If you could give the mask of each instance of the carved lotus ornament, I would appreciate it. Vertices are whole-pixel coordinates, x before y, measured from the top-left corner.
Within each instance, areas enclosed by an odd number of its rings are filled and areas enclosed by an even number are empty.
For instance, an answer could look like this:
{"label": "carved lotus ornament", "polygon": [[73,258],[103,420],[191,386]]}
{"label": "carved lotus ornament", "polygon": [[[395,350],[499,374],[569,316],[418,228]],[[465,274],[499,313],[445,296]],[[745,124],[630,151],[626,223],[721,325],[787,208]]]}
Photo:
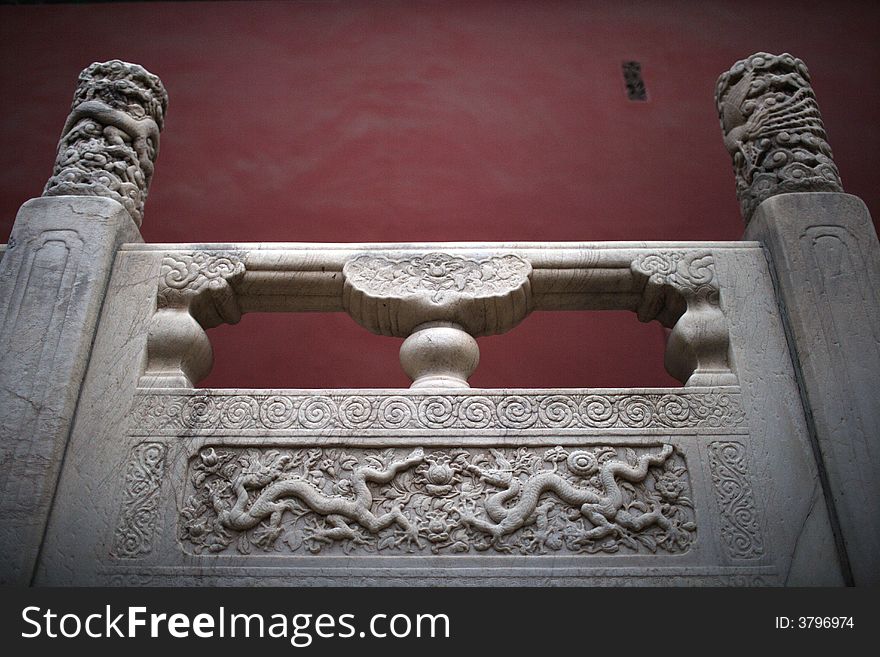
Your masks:
{"label": "carved lotus ornament", "polygon": [[403,337],[409,336],[417,326],[430,322],[447,322],[459,325],[472,336],[503,333],[521,321],[532,308],[530,280],[531,264],[513,253],[479,259],[435,252],[394,259],[379,255],[362,255],[349,260],[342,269],[345,282],[343,303],[346,310],[358,323],[374,333]]}

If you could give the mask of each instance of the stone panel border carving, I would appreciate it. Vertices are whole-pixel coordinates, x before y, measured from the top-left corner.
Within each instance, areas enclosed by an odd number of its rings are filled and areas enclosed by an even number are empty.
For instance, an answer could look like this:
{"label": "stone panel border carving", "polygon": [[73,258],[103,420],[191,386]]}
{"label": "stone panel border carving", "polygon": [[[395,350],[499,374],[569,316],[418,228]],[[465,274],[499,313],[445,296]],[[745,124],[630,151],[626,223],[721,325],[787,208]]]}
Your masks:
{"label": "stone panel border carving", "polygon": [[132,430],[143,435],[197,435],[223,431],[256,431],[264,433],[314,432],[367,433],[414,430],[499,431],[518,430],[613,429],[722,429],[735,430],[745,424],[738,388],[724,391],[654,390],[635,393],[540,391],[518,391],[514,394],[420,394],[387,392],[376,394],[363,391],[308,394],[280,391],[234,391],[214,390],[184,394],[140,391],[133,409]]}
{"label": "stone panel border carving", "polygon": [[143,442],[132,448],[126,466],[122,506],[113,539],[111,556],[128,559],[140,557],[152,551],[154,531],[156,527],[161,486],[165,468],[166,445],[156,442]]}
{"label": "stone panel border carving", "polygon": [[755,559],[764,555],[764,544],[750,480],[746,446],[737,442],[713,442],[708,446],[710,467],[721,524],[721,537],[728,556],[732,559]]}
{"label": "stone panel border carving", "polygon": [[[753,587],[779,586],[785,583],[774,567],[716,567],[710,572],[701,569],[668,567],[660,569],[654,568],[598,567],[591,563],[581,567],[556,565],[553,569],[527,575],[497,566],[486,568],[482,577],[475,576],[473,567],[447,567],[442,570],[430,565],[420,569],[409,568],[406,575],[383,579],[389,586],[470,586],[515,587],[524,585],[524,577],[532,586],[657,587]],[[117,565],[101,569],[101,584],[108,586],[228,586],[231,582],[241,586],[330,587],[372,586],[376,584],[375,568],[349,568],[333,565],[325,568],[303,567],[286,564],[282,567],[264,566],[243,566],[219,574],[205,569],[203,565],[165,568],[146,568],[129,565]],[[562,558],[556,557],[553,561],[558,565]],[[573,559],[585,560],[577,554]]]}

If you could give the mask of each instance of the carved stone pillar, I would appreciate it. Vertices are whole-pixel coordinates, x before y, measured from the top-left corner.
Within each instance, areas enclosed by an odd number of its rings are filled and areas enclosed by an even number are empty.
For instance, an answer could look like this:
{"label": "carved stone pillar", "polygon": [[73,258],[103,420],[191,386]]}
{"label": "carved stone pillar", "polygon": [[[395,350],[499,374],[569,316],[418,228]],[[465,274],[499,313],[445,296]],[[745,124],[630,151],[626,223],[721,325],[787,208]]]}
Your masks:
{"label": "carved stone pillar", "polygon": [[41,198],[30,200],[21,207],[0,266],[0,541],[0,583],[29,584],[37,560],[96,327],[116,251],[121,243],[142,241],[138,232],[168,98],[159,79],[136,65],[113,61],[91,65],[80,76],[71,112],[63,130],[54,171]]}
{"label": "carved stone pillar", "polygon": [[730,367],[728,352],[730,347],[728,329],[720,304],[720,292],[717,285],[713,256],[707,252],[679,253],[673,251],[640,256],[630,267],[635,275],[644,279],[644,292],[637,311],[640,321],[646,322],[657,319],[670,328],[665,357],[665,365],[668,372],[688,386],[736,385],[737,380]]}
{"label": "carved stone pillar", "polygon": [[834,163],[807,69],[802,61],[788,54],[776,55],[757,53],[737,63],[719,78],[716,89],[716,100],[725,146],[732,158],[736,180],[736,189],[745,222],[749,222],[760,203],[771,196],[790,192],[843,191],[838,171]]}
{"label": "carved stone pillar", "polygon": [[114,60],[104,63],[94,63],[81,73],[70,113],[63,129],[53,173],[43,192],[43,196],[80,195],[110,197],[124,206],[138,227],[142,224],[144,206],[158,153],[160,132],[163,127],[168,97],[160,80],[138,65]]}
{"label": "carved stone pillar", "polygon": [[844,194],[804,63],[788,54],[778,56],[759,53],[737,63],[719,79],[716,98],[726,146],[733,158],[737,189],[746,225],[745,239],[762,241],[775,267],[779,295],[801,385],[801,390],[827,496],[836,517],[838,538],[844,569],[850,569],[852,582],[858,585],[880,585],[880,521],[872,502],[880,498],[880,405],[877,401],[880,377],[880,247],[868,210],[858,198]]}

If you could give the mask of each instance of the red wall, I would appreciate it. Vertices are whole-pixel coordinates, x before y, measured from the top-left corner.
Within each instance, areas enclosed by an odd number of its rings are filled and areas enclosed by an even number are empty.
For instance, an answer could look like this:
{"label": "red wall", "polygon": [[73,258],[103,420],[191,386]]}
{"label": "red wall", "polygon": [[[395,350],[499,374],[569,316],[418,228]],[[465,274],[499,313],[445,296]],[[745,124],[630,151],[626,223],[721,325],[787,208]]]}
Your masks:
{"label": "red wall", "polygon": [[[0,7],[0,145],[0,241],[6,240],[19,204],[42,192],[79,71],[93,61],[119,58],[139,63],[162,78],[172,99],[142,231],[146,242],[298,241],[614,240],[734,240],[742,233],[729,161],[712,104],[715,81],[733,62],[758,50],[793,53],[807,62],[845,187],[880,214],[880,191],[875,183],[880,145],[880,54],[876,33],[880,11],[867,3],[787,2],[290,2],[150,3]],[[480,340],[483,362],[471,382],[479,386],[673,385],[661,366],[663,331],[657,324],[641,325],[628,313],[535,313],[511,334]],[[247,315],[240,324],[211,330],[217,364],[206,385],[295,387],[407,385],[396,359],[400,341],[369,335],[344,315]],[[641,62],[650,101],[627,101],[620,66],[630,58]]]}

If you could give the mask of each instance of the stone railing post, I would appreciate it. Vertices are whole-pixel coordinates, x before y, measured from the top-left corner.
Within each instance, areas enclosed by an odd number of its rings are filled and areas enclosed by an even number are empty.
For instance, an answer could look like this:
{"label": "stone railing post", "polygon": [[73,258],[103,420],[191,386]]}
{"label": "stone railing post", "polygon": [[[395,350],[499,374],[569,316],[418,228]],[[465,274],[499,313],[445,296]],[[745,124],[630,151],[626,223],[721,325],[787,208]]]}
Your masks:
{"label": "stone railing post", "polygon": [[855,585],[880,585],[880,521],[874,504],[880,497],[880,355],[880,247],[869,213],[859,198],[844,194],[804,62],[792,56],[758,53],[737,63],[718,80],[716,98],[725,144],[733,159],[737,193],[746,223],[745,239],[762,241],[775,267],[779,296],[799,374],[801,388],[827,494],[837,518],[841,557]]}
{"label": "stone railing post", "polygon": [[28,584],[31,580],[50,509],[113,260],[120,243],[142,241],[139,231],[168,98],[161,81],[141,67],[116,60],[93,64],[81,73],[70,114],[63,129],[54,170],[41,198],[29,200],[20,210],[0,265],[0,512],[0,584]]}

